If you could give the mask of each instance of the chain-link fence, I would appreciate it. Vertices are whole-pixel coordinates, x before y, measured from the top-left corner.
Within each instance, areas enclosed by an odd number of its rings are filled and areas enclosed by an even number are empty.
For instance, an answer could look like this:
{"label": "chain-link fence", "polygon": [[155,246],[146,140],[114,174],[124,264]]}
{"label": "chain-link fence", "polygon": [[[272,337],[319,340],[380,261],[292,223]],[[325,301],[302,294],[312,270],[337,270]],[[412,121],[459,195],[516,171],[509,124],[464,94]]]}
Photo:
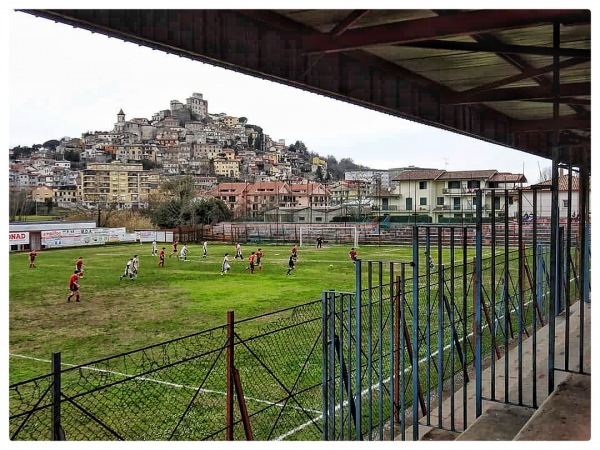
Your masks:
{"label": "chain-link fence", "polygon": [[61,367],[59,354],[53,355],[56,360],[51,374],[11,385],[9,389],[10,435],[11,440],[162,440],[291,439],[320,440],[321,376],[321,301],[316,301],[296,307],[237,322],[231,317],[227,324],[213,329],[138,350],[72,367]]}

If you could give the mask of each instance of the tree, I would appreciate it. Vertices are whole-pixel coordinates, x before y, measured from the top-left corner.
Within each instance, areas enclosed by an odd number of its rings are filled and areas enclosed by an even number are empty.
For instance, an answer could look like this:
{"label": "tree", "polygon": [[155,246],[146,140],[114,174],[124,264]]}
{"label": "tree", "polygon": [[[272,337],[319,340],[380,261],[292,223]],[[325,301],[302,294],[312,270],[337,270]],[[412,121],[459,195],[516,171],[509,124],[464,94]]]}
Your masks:
{"label": "tree", "polygon": [[538,183],[553,179],[552,178],[552,167],[546,167],[543,169],[540,168],[540,175],[539,173]]}
{"label": "tree", "polygon": [[9,196],[9,217],[11,221],[22,220],[23,216],[27,214],[29,209],[29,204],[26,191],[22,189],[16,192],[11,192]]}
{"label": "tree", "polygon": [[48,215],[50,215],[52,214],[52,210],[54,205],[53,200],[52,198],[45,198],[44,202],[47,210]]}
{"label": "tree", "polygon": [[64,155],[65,160],[71,161],[71,162],[75,163],[79,163],[80,161],[80,152],[76,150],[65,150]]}
{"label": "tree", "polygon": [[164,228],[175,228],[182,225],[182,206],[180,201],[176,199],[172,199],[160,205],[154,210],[153,221],[157,227]]}
{"label": "tree", "polygon": [[157,162],[147,159],[142,159],[141,161],[143,169],[144,170],[152,170],[159,167],[160,166]]}
{"label": "tree", "polygon": [[320,182],[324,182],[325,180],[323,173],[322,167],[319,165],[316,170],[315,175],[315,179]]}
{"label": "tree", "polygon": [[57,146],[61,143],[57,140],[53,139],[51,140],[49,140],[43,143],[43,147],[49,150],[55,151]]}

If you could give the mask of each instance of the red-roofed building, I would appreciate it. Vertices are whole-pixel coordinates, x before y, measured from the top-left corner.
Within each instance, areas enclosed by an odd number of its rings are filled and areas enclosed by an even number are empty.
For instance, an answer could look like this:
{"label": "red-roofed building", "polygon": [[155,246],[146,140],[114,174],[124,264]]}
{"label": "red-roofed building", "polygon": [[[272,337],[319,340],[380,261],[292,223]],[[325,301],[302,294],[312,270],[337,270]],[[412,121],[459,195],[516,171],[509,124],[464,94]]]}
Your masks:
{"label": "red-roofed building", "polygon": [[[533,210],[534,196],[537,196],[536,202],[537,218],[551,218],[551,213],[552,191],[551,193],[552,180],[546,180],[523,189],[523,206],[522,208],[523,214],[533,214]],[[569,208],[569,176],[566,174],[560,174],[558,180],[558,189],[559,217],[563,219],[574,215],[577,217],[579,213],[579,177],[574,174],[571,178],[571,199]]]}

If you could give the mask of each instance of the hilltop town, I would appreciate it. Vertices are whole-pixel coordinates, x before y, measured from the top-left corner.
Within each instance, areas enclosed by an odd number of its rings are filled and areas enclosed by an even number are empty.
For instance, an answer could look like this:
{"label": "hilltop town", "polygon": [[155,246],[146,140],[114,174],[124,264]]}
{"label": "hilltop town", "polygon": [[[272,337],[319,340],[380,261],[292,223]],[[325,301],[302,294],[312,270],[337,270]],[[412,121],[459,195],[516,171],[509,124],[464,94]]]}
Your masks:
{"label": "hilltop town", "polygon": [[151,118],[128,118],[121,108],[111,131],[84,132],[80,138],[64,138],[28,148],[16,147],[10,150],[9,186],[11,195],[11,219],[22,214],[27,205],[37,207],[41,204],[70,209],[143,209],[148,207],[152,198],[160,197],[165,181],[185,177],[191,180],[192,198],[221,200],[230,212],[233,219],[266,221],[271,220],[312,223],[345,220],[367,220],[389,216],[401,221],[412,220],[417,214],[434,221],[446,218],[462,219],[472,217],[475,209],[474,190],[480,188],[516,189],[528,181],[522,174],[501,173],[493,169],[470,171],[449,171],[411,166],[386,170],[375,170],[355,165],[351,159],[323,158],[315,152],[310,152],[300,140],[287,146],[283,139],[274,139],[258,125],[250,124],[247,118],[209,113],[208,102],[201,93],[193,93],[184,103],[173,99],[168,108],[154,113]]}

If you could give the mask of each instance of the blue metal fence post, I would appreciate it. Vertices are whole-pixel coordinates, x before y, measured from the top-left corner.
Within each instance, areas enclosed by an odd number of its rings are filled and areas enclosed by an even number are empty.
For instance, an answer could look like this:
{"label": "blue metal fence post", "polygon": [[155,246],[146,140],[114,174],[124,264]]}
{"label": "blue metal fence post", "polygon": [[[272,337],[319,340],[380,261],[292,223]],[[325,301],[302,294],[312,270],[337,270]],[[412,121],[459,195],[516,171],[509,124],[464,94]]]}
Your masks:
{"label": "blue metal fence post", "polygon": [[482,261],[483,257],[482,240],[482,192],[479,188],[476,192],[477,205],[476,214],[476,245],[475,268],[475,338],[475,380],[476,402],[476,417],[481,416],[482,412],[482,339],[481,316]]}
{"label": "blue metal fence post", "polygon": [[322,409],[323,413],[323,433],[322,437],[325,441],[329,439],[328,419],[329,400],[329,396],[328,392],[329,384],[328,362],[329,340],[333,338],[328,333],[329,318],[328,309],[328,303],[329,299],[328,292],[324,291],[322,293],[322,340],[323,350],[322,359],[322,387],[323,405]]}
{"label": "blue metal fence post", "polygon": [[412,398],[412,412],[413,440],[418,442],[419,434],[419,403],[418,364],[419,352],[418,348],[419,338],[418,328],[419,308],[419,242],[418,238],[419,226],[413,226],[413,237],[412,241],[413,253],[412,263],[413,267],[413,287],[412,291],[413,299],[413,324],[412,335],[413,357],[412,365],[413,369]]}
{"label": "blue metal fence post", "polygon": [[584,256],[583,257],[584,264],[583,265],[583,278],[582,282],[583,290],[583,296],[584,302],[589,303],[591,302],[590,297],[591,286],[590,277],[590,251],[591,235],[591,231],[589,223],[586,223],[585,228],[585,236],[586,236],[583,247]]}
{"label": "blue metal fence post", "polygon": [[355,404],[356,408],[355,427],[355,440],[362,440],[362,429],[361,425],[362,407],[361,401],[362,381],[362,366],[361,361],[362,339],[362,312],[361,307],[362,279],[361,260],[357,259],[355,262],[355,289],[356,293],[355,298],[355,325],[356,329],[355,340],[355,371],[356,375],[355,384]]}
{"label": "blue metal fence post", "polygon": [[396,395],[395,386],[398,375],[395,370],[396,362],[394,355],[396,350],[395,345],[395,320],[396,302],[394,271],[394,263],[390,262],[389,265],[389,271],[390,313],[389,340],[390,370],[392,374],[390,381],[390,390],[389,388],[391,418],[390,421],[390,439],[395,441],[395,419],[397,406],[394,400]]}

